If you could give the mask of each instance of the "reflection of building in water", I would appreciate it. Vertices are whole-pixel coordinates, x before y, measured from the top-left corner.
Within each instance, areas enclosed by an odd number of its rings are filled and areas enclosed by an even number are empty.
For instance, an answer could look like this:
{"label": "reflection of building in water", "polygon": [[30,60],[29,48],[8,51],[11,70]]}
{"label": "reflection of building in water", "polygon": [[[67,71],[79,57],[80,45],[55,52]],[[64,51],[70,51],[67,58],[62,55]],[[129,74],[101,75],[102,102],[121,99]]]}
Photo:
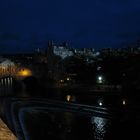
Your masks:
{"label": "reflection of building in water", "polygon": [[4,95],[8,95],[12,94],[13,84],[13,80],[15,80],[11,77],[2,77],[4,78],[0,78],[0,96]]}

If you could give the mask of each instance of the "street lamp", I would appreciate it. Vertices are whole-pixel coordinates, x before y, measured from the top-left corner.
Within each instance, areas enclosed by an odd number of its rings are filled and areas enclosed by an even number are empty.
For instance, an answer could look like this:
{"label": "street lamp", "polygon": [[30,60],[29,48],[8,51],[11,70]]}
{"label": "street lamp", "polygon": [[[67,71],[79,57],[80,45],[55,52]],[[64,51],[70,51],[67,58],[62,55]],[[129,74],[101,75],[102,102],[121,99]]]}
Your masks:
{"label": "street lamp", "polygon": [[102,76],[98,76],[97,78],[97,82],[98,84],[102,84],[104,81],[103,77]]}
{"label": "street lamp", "polygon": [[98,101],[98,105],[101,106],[103,106],[103,99],[99,99]]}
{"label": "street lamp", "polygon": [[67,81],[71,80],[69,79],[71,78],[67,77]]}

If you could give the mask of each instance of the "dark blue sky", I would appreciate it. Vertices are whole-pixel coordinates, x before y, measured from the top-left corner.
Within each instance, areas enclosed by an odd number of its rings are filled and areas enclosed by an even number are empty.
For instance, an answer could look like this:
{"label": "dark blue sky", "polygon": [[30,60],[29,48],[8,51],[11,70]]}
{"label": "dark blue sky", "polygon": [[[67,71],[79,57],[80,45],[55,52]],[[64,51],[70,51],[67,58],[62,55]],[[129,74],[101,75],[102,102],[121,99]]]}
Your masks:
{"label": "dark blue sky", "polygon": [[119,47],[134,42],[140,38],[140,0],[1,0],[0,3],[0,52],[7,52],[30,51],[36,47],[44,47],[50,38],[58,43],[62,41],[67,41],[71,47],[93,47],[97,49],[108,47]]}

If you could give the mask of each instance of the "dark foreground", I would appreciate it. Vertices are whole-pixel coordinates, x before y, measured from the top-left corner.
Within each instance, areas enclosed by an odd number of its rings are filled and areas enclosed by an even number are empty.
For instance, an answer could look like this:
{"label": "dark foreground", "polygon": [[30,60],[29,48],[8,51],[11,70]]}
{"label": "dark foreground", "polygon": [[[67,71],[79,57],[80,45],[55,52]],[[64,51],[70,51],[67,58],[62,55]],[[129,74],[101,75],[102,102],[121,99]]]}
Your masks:
{"label": "dark foreground", "polygon": [[135,106],[127,104],[123,105],[117,106],[112,103],[109,104],[109,106],[102,104],[98,104],[88,105],[78,104],[67,102],[55,100],[38,98],[19,98],[4,98],[1,103],[1,115],[3,119],[19,140],[33,140],[44,139],[53,140],[51,139],[60,140],[77,140],[81,139],[90,140],[107,140],[130,139],[138,139],[140,138],[139,134],[140,130],[140,110],[139,105],[135,105]]}

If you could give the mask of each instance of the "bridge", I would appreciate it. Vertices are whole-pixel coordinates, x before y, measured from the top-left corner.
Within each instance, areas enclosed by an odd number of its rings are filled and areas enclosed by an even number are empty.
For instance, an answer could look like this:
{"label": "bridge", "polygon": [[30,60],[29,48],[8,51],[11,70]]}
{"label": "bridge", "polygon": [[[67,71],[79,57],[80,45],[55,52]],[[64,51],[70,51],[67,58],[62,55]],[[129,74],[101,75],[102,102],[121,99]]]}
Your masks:
{"label": "bridge", "polygon": [[6,96],[12,94],[12,90],[14,82],[17,80],[19,81],[24,79],[25,78],[29,76],[32,76],[32,71],[30,69],[22,67],[22,68],[17,67],[13,66],[15,67],[0,67],[0,96]]}

